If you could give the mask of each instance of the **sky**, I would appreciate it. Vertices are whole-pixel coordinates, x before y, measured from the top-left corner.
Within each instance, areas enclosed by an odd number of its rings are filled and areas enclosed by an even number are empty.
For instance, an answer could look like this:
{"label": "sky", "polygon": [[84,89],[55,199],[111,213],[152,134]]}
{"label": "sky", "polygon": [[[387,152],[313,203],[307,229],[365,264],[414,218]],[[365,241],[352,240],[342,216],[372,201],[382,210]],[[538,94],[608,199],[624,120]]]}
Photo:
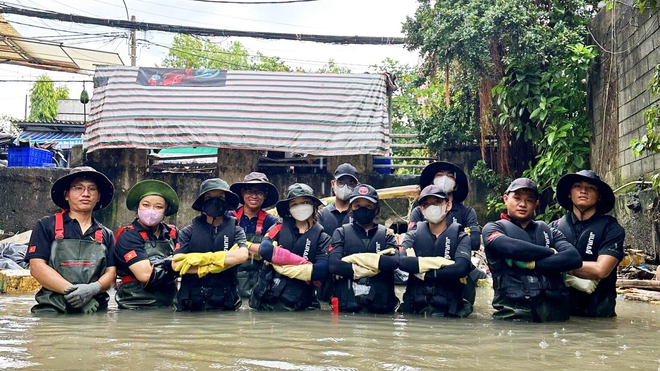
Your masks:
{"label": "sky", "polygon": [[[417,0],[320,0],[301,3],[261,5],[220,4],[191,0],[8,0],[6,5],[17,5],[85,16],[126,20],[128,14],[136,16],[137,21],[236,30],[329,35],[402,37],[402,24],[408,15],[412,16],[417,7]],[[401,45],[368,46],[362,45],[336,45],[294,41],[214,37],[212,41],[224,46],[233,41],[239,41],[253,54],[260,52],[269,56],[280,56],[289,66],[310,69],[320,68],[331,58],[340,66],[349,68],[353,72],[360,73],[372,70],[368,67],[389,58],[414,67],[418,62],[418,53],[408,51]],[[4,14],[4,16],[23,37],[58,39],[72,34],[65,31],[83,32],[88,34],[117,33],[117,37],[69,40],[62,41],[66,45],[118,53],[126,66],[130,64],[127,31],[92,25],[83,25]],[[45,73],[59,85],[68,85],[71,99],[79,97],[83,87],[82,80],[92,81],[90,75],[60,73],[0,64],[0,114],[22,119],[30,109],[25,106],[32,82]],[[138,32],[137,65],[153,67],[165,57],[168,49],[155,44],[170,46],[174,34],[155,32]],[[91,96],[92,86],[87,82],[87,89]],[[9,82],[5,80],[20,80],[29,82]]]}

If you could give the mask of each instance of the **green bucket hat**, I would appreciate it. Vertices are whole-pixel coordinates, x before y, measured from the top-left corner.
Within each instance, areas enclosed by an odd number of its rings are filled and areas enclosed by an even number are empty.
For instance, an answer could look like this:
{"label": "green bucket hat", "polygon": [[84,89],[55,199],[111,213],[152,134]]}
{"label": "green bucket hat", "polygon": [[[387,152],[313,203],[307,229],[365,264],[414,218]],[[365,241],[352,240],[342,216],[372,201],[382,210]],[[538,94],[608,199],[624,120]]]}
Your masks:
{"label": "green bucket hat", "polygon": [[308,197],[314,200],[315,208],[317,208],[322,204],[321,200],[314,196],[312,188],[308,185],[303,183],[296,183],[288,187],[287,193],[287,198],[283,200],[278,201],[276,205],[276,209],[279,216],[282,217],[289,215],[289,202],[293,199],[299,197]]}
{"label": "green bucket hat", "polygon": [[126,200],[126,207],[130,210],[137,211],[141,199],[147,196],[154,195],[161,196],[166,201],[167,205],[165,216],[169,216],[177,213],[179,208],[179,199],[173,188],[166,183],[158,180],[143,180],[143,181],[136,183],[128,192]]}
{"label": "green bucket hat", "polygon": [[220,190],[224,191],[225,195],[225,201],[228,209],[232,210],[238,207],[239,201],[239,196],[232,192],[228,183],[222,179],[218,178],[206,179],[202,184],[201,183],[199,194],[198,196],[192,205],[193,210],[202,212],[202,204],[204,200],[204,194],[210,191],[215,190]]}

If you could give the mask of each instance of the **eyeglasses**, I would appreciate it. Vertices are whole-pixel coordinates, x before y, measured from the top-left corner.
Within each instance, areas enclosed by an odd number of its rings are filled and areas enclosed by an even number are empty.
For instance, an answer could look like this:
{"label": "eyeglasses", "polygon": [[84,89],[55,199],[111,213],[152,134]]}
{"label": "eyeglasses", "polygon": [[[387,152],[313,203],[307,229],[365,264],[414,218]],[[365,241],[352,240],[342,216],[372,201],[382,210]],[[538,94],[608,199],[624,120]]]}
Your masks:
{"label": "eyeglasses", "polygon": [[80,194],[84,193],[85,189],[89,194],[94,194],[98,193],[98,188],[95,186],[91,186],[87,187],[80,185],[70,186],[70,191],[74,193]]}
{"label": "eyeglasses", "polygon": [[340,179],[336,180],[336,184],[340,187],[346,185],[350,188],[354,188],[357,186],[357,182],[353,179],[349,180],[345,180]]}
{"label": "eyeglasses", "polygon": [[251,196],[257,196],[261,198],[265,197],[266,193],[266,192],[260,190],[246,189],[245,191],[246,195]]}

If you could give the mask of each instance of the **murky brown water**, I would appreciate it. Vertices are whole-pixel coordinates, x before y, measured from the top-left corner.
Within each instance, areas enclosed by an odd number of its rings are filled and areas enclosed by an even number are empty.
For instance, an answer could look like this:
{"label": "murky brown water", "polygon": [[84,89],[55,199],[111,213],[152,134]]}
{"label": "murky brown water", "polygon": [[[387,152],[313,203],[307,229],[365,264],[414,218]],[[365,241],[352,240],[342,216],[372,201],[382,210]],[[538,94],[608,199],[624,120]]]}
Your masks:
{"label": "murky brown water", "polygon": [[87,316],[32,316],[28,310],[34,303],[32,295],[0,295],[0,369],[83,370],[304,370],[433,370],[437,369],[482,370],[620,370],[625,369],[660,370],[660,307],[621,300],[617,303],[618,318],[605,320],[574,318],[565,323],[541,324],[501,322],[490,319],[492,290],[479,289],[475,312],[467,319],[444,319],[407,316],[332,315],[330,311],[295,313],[257,313],[245,308],[234,313],[175,313],[168,310],[136,311],[120,311],[113,307],[106,313]]}

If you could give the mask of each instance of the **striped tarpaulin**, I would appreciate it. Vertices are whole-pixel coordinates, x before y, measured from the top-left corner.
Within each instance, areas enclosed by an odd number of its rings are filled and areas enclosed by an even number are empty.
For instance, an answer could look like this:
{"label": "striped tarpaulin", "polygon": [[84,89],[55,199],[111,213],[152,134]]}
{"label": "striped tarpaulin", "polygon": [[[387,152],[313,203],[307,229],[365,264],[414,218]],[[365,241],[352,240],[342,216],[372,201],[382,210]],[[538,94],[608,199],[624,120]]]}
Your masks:
{"label": "striped tarpaulin", "polygon": [[259,150],[274,150],[327,156],[358,154],[387,155],[390,147],[386,76],[378,74],[319,74],[237,71],[227,71],[225,86],[145,86],[136,83],[137,67],[97,67],[89,120],[83,140],[88,151],[110,148],[128,148],[155,149],[197,146]]}

